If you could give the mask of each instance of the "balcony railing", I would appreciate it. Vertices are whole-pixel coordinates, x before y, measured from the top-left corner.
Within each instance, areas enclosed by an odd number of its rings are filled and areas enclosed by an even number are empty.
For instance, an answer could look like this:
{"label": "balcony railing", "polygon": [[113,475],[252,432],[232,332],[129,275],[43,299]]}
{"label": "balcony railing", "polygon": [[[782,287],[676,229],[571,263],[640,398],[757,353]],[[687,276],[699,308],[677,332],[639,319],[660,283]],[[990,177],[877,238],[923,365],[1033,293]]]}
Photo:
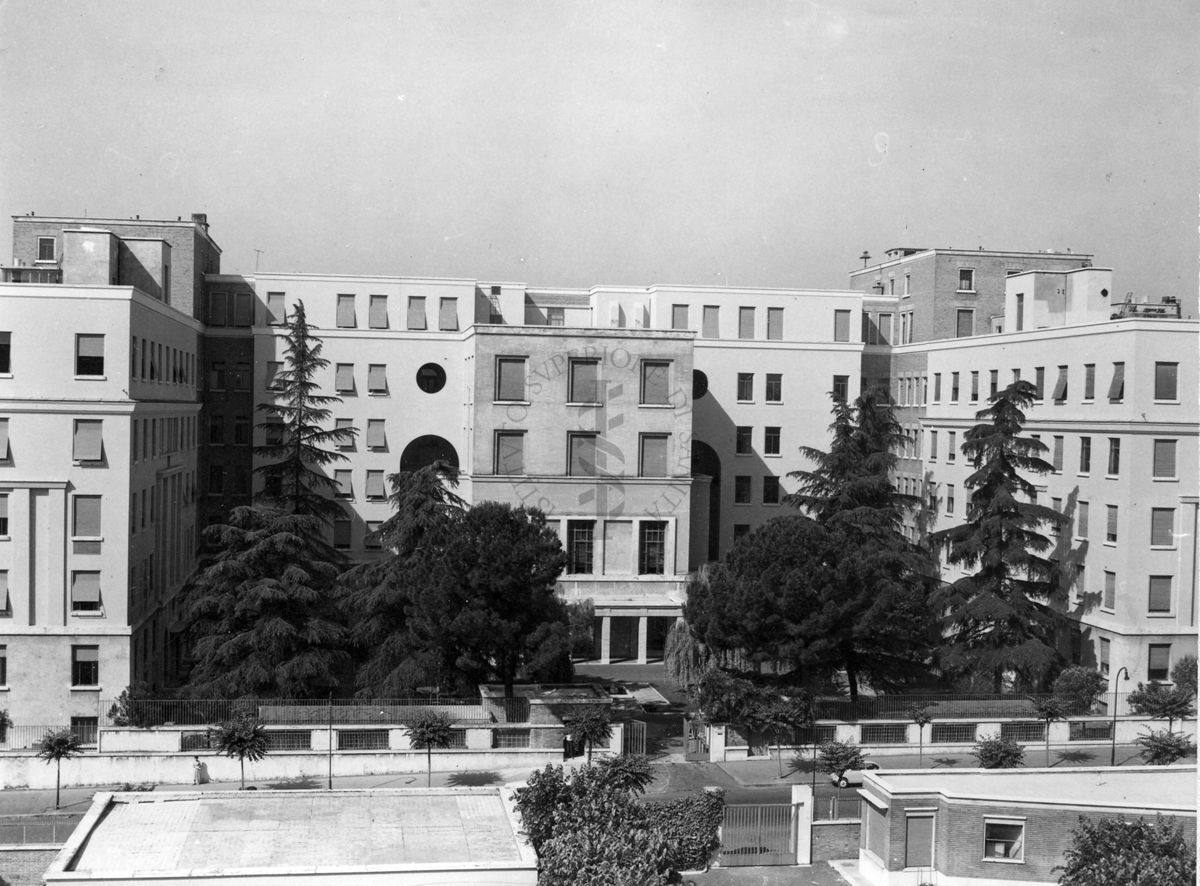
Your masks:
{"label": "balcony railing", "polygon": [[62,284],[62,270],[58,267],[22,267],[0,267],[0,274],[3,283],[21,283]]}
{"label": "balcony railing", "polygon": [[1177,298],[1171,297],[1165,297],[1161,303],[1136,303],[1128,301],[1116,305],[1110,319],[1120,319],[1132,317],[1181,318],[1181,306]]}

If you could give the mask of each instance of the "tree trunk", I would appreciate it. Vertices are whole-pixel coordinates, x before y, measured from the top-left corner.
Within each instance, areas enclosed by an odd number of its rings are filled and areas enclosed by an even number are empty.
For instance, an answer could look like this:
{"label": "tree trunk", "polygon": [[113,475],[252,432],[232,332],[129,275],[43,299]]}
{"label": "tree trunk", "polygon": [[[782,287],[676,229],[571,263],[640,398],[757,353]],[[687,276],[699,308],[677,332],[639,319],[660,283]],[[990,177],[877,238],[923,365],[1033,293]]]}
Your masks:
{"label": "tree trunk", "polygon": [[431,787],[431,760],[432,744],[427,745],[427,787]]}
{"label": "tree trunk", "polygon": [[240,790],[245,790],[244,767],[244,757],[239,759],[240,767]]}
{"label": "tree trunk", "polygon": [[851,702],[855,703],[859,700],[857,671],[853,661],[852,653],[845,655],[845,667]]}
{"label": "tree trunk", "polygon": [[61,770],[61,760],[56,760],[56,794],[55,809],[60,809]]}

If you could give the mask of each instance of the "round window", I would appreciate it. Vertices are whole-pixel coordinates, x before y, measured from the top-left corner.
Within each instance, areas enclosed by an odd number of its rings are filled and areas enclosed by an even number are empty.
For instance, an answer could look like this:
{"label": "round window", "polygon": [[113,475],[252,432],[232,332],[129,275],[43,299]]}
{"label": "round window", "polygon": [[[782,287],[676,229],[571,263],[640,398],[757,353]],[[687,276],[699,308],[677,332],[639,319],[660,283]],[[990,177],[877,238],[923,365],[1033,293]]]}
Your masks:
{"label": "round window", "polygon": [[416,381],[419,388],[426,393],[433,394],[439,392],[444,386],[446,382],[446,374],[441,366],[433,363],[427,363],[418,370],[416,377]]}
{"label": "round window", "polygon": [[693,399],[696,400],[703,398],[706,394],[708,390],[708,380],[706,375],[703,371],[697,370],[693,370]]}

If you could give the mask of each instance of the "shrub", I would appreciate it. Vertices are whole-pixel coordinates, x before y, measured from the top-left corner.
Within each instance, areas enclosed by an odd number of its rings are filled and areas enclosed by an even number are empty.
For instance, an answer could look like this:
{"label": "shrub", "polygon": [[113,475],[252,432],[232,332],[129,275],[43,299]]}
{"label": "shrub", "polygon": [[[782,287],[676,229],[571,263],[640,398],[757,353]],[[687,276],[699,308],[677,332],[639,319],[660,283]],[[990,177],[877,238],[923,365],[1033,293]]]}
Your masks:
{"label": "shrub", "polygon": [[1068,668],[1061,672],[1054,682],[1053,687],[1054,695],[1064,700],[1068,706],[1068,713],[1075,715],[1087,714],[1091,712],[1097,700],[1107,687],[1107,681],[1099,671],[1086,666],[1077,666]]}
{"label": "shrub", "polygon": [[1171,671],[1171,678],[1177,688],[1194,698],[1197,694],[1197,657],[1193,655],[1188,655],[1179,659]]}
{"label": "shrub", "polygon": [[972,752],[982,768],[1014,768],[1023,764],[1023,749],[1015,740],[995,734],[990,736],[985,736],[976,743]]}
{"label": "shrub", "polygon": [[146,702],[150,695],[149,688],[143,683],[134,683],[122,691],[116,700],[110,707],[108,714],[114,726],[142,728],[158,725],[157,721]]}
{"label": "shrub", "polygon": [[663,803],[648,804],[651,825],[659,830],[671,848],[670,865],[675,870],[695,870],[707,867],[719,846],[719,831],[723,818],[725,804],[723,791],[716,790]]}
{"label": "shrub", "polygon": [[1188,736],[1174,733],[1168,729],[1157,731],[1148,731],[1137,738],[1136,743],[1144,749],[1139,753],[1148,765],[1168,765],[1186,756],[1193,750]]}
{"label": "shrub", "polygon": [[1170,728],[1175,720],[1181,720],[1191,716],[1194,711],[1195,697],[1188,690],[1177,687],[1169,688],[1159,684],[1139,684],[1137,689],[1129,694],[1128,699],[1129,706],[1134,712],[1156,719],[1167,719]]}
{"label": "shrub", "polygon": [[821,770],[826,773],[840,775],[849,770],[858,770],[863,768],[866,759],[860,747],[851,740],[827,742],[821,745],[819,750],[818,763]]}
{"label": "shrub", "polygon": [[1063,872],[1059,880],[1060,886],[1109,886],[1114,883],[1123,886],[1192,886],[1196,881],[1196,851],[1183,836],[1182,828],[1156,817],[1155,821],[1104,818],[1092,822],[1080,816],[1080,826],[1073,831],[1073,844],[1065,851],[1065,865],[1054,869]]}

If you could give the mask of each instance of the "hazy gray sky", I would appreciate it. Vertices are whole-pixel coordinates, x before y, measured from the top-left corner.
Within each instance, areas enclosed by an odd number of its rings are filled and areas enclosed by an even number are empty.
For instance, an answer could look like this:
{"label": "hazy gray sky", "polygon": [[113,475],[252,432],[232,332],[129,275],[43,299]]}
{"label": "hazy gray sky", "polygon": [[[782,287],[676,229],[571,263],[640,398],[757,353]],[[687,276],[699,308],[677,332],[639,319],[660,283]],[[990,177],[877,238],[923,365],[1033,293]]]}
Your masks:
{"label": "hazy gray sky", "polygon": [[13,214],[168,217],[207,211],[227,272],[253,272],[258,248],[263,270],[463,277],[558,285],[680,283],[843,288],[859,254],[898,245],[1087,250],[1116,271],[1116,290],[1156,296],[1197,286],[1197,39],[1200,5],[1191,0],[1095,0],[898,2],[441,2],[74,2],[7,0],[0,7],[0,212],[8,242]]}

